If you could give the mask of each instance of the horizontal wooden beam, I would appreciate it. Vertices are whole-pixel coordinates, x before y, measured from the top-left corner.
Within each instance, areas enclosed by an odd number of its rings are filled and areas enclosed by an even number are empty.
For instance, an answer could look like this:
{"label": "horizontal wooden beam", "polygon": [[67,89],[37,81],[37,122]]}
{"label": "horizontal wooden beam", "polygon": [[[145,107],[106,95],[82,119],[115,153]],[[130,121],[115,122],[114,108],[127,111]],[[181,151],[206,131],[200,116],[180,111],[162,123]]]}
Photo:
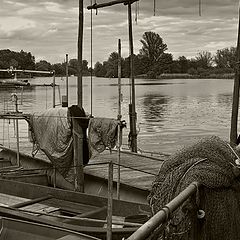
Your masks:
{"label": "horizontal wooden beam", "polygon": [[0,72],[4,72],[13,73],[18,72],[27,73],[31,73],[46,74],[54,74],[54,71],[45,71],[29,70],[13,69],[9,68],[11,69],[0,69]]}
{"label": "horizontal wooden beam", "polygon": [[140,1],[138,0],[117,0],[109,2],[100,4],[94,4],[90,6],[87,7],[88,10],[93,9],[103,8],[106,7],[115,5],[119,4],[123,4],[126,5],[130,3],[131,4],[137,1]]}

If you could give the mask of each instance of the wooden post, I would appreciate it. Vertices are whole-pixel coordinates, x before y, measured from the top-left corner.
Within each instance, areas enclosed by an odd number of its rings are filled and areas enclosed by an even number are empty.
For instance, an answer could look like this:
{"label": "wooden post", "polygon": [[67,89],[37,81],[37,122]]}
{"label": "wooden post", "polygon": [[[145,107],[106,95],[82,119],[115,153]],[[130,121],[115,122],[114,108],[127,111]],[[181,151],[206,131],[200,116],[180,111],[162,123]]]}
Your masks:
{"label": "wooden post", "polygon": [[83,42],[83,0],[79,0],[79,20],[78,37],[78,75],[77,80],[78,78],[77,85],[77,92],[78,106],[81,107],[82,107],[83,102],[82,101],[83,97],[82,74],[82,60]]}
{"label": "wooden post", "polygon": [[55,102],[56,102],[55,99],[55,72],[54,70],[53,79],[53,107],[54,109],[56,105]]}
{"label": "wooden post", "polygon": [[68,95],[69,97],[68,90],[68,54],[66,54],[66,96],[67,100],[66,98],[67,102],[67,108],[68,106],[68,102],[69,101],[68,97],[69,99]]}
{"label": "wooden post", "polygon": [[73,127],[73,136],[74,154],[74,166],[75,184],[75,191],[77,191],[84,192],[84,182],[83,163],[83,134],[82,129],[79,125],[75,118],[72,119]]}
{"label": "wooden post", "polygon": [[133,43],[132,24],[132,19],[131,2],[129,2],[128,5],[128,12],[129,38],[130,57],[130,71],[131,85],[132,101],[131,105],[132,103],[131,109],[132,111],[129,117],[130,117],[130,122],[133,124],[130,124],[130,130],[132,137],[132,142],[131,146],[132,148],[132,152],[137,152],[137,142],[136,123],[136,119],[135,100],[135,82],[134,75],[133,52]]}
{"label": "wooden post", "polygon": [[107,240],[111,240],[112,238],[112,212],[113,190],[113,164],[111,160],[109,163],[108,187],[108,204],[107,221]]}
{"label": "wooden post", "polygon": [[[119,38],[118,43],[118,98],[118,120],[121,121],[121,103],[122,99],[121,88],[121,41]],[[117,188],[117,199],[120,199],[120,165],[121,161],[120,157],[121,153],[121,127],[119,123],[118,128],[118,171]]]}
{"label": "wooden post", "polygon": [[239,17],[238,30],[237,49],[237,61],[235,69],[235,73],[234,86],[233,93],[232,112],[231,122],[230,139],[230,143],[232,143],[236,144],[237,140],[237,131],[238,117],[239,99],[239,89],[240,75],[239,71],[240,57],[240,7],[239,9]]}

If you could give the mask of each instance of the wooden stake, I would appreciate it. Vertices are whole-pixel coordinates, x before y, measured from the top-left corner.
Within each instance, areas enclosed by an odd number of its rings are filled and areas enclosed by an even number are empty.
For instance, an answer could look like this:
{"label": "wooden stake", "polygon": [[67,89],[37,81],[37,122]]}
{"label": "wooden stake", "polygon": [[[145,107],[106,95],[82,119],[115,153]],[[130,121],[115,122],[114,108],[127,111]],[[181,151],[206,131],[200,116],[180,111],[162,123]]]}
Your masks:
{"label": "wooden stake", "polygon": [[56,105],[55,98],[55,72],[54,70],[53,81],[53,107],[54,109]]}
{"label": "wooden stake", "polygon": [[237,140],[237,131],[238,117],[239,99],[239,89],[240,75],[239,71],[240,57],[240,7],[239,9],[239,17],[238,30],[237,49],[237,57],[236,61],[237,61],[235,69],[235,73],[234,86],[233,93],[232,112],[231,122],[230,139],[230,143],[232,143],[236,144]]}
{"label": "wooden stake", "polygon": [[132,124],[130,126],[131,129],[130,130],[132,137],[132,142],[131,146],[132,148],[132,152],[137,152],[137,143],[136,124],[136,120],[135,101],[135,83],[134,74],[133,53],[133,43],[132,24],[132,18],[131,3],[129,3],[128,6],[128,16],[129,34],[129,39],[130,57],[130,71],[131,85],[132,101],[131,105],[132,103],[131,109],[132,111],[130,115],[130,122],[132,122]]}
{"label": "wooden stake", "polygon": [[69,102],[68,95],[68,54],[66,54],[66,92],[67,104],[67,108],[68,106],[68,100]]}
{"label": "wooden stake", "polygon": [[78,106],[81,107],[82,107],[83,103],[82,101],[83,97],[83,93],[82,76],[82,58],[83,40],[83,4],[83,0],[79,0],[79,20],[78,37],[78,75],[77,80],[78,78],[77,85],[77,92]]}
{"label": "wooden stake", "polygon": [[[119,38],[118,43],[118,120],[121,121],[121,101],[122,97],[121,90],[121,41]],[[117,199],[120,199],[120,170],[121,156],[121,127],[119,123],[118,128],[118,172],[117,189]]]}

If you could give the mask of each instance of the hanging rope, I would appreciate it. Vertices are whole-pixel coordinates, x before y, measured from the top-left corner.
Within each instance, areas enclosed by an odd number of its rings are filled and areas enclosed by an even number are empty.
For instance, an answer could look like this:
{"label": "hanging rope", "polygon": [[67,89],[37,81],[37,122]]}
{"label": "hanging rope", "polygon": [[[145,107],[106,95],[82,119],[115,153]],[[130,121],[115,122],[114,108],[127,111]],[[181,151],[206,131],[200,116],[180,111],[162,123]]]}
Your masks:
{"label": "hanging rope", "polygon": [[201,4],[201,0],[199,0],[199,15],[200,17],[202,15],[201,6],[202,8]]}
{"label": "hanging rope", "polygon": [[156,16],[156,0],[153,0],[153,6],[154,16]]}
{"label": "hanging rope", "polygon": [[[92,29],[93,27],[93,17],[92,10],[91,8],[90,21],[90,26],[91,24],[90,29],[90,63],[91,67],[90,82],[90,113],[92,117],[92,109],[93,101],[92,103],[93,99],[92,97],[93,91],[92,87],[93,75],[92,77],[93,73],[93,63],[92,59],[93,55],[92,53],[93,49],[92,51],[93,39],[93,35],[92,37],[93,33]],[[92,4],[92,0],[91,1],[91,6]],[[96,4],[96,0],[95,0],[95,4]],[[96,13],[97,15],[97,12]]]}

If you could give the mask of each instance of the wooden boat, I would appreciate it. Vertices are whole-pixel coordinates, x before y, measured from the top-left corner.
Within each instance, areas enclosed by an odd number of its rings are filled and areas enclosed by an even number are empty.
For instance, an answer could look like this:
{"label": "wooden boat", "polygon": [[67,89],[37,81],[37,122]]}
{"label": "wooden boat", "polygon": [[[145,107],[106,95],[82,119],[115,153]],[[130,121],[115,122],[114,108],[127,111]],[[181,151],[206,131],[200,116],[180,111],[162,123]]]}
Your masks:
{"label": "wooden boat", "polygon": [[[55,171],[51,163],[46,160],[32,157],[22,153],[19,154],[20,166],[17,166],[17,152],[15,151],[1,146],[2,150],[0,152],[0,174],[1,178],[14,180],[18,181],[38,184],[48,186],[55,186],[62,189],[70,190],[74,190],[74,185],[62,177],[62,175]],[[128,201],[143,203],[147,204],[147,197],[153,180],[158,172],[158,170],[162,163],[163,159],[156,158],[128,152],[122,152],[122,157],[121,161],[122,165],[121,169],[120,194],[120,199]],[[111,154],[105,152],[95,159],[90,161],[89,165],[85,166],[84,171],[84,193],[102,196],[106,196],[108,192],[108,162],[110,161],[117,162],[116,153]],[[117,187],[117,177],[114,177],[113,188],[113,196],[116,197]],[[101,163],[106,162],[106,165]]]}
{"label": "wooden boat", "polygon": [[45,224],[33,223],[34,222],[24,221],[20,220],[11,218],[1,217],[0,220],[1,231],[0,234],[0,239],[9,240],[13,240],[17,239],[22,240],[30,240],[34,239],[43,240],[51,240],[55,239],[64,240],[96,240],[96,238],[79,233],[67,230],[62,228],[52,227]]}
{"label": "wooden boat", "polygon": [[[43,224],[51,227],[64,229],[64,231],[72,231],[103,239],[107,233],[106,223],[108,199],[107,198],[66,190],[49,187],[28,183],[21,182],[13,180],[0,179],[0,217],[9,218],[17,220],[25,221],[36,224]],[[143,223],[147,220],[150,214],[149,205],[118,200],[113,199],[112,204],[112,231],[113,239],[118,239],[129,236]],[[29,226],[23,224],[25,233],[28,232]],[[23,222],[17,222],[21,225]]]}

